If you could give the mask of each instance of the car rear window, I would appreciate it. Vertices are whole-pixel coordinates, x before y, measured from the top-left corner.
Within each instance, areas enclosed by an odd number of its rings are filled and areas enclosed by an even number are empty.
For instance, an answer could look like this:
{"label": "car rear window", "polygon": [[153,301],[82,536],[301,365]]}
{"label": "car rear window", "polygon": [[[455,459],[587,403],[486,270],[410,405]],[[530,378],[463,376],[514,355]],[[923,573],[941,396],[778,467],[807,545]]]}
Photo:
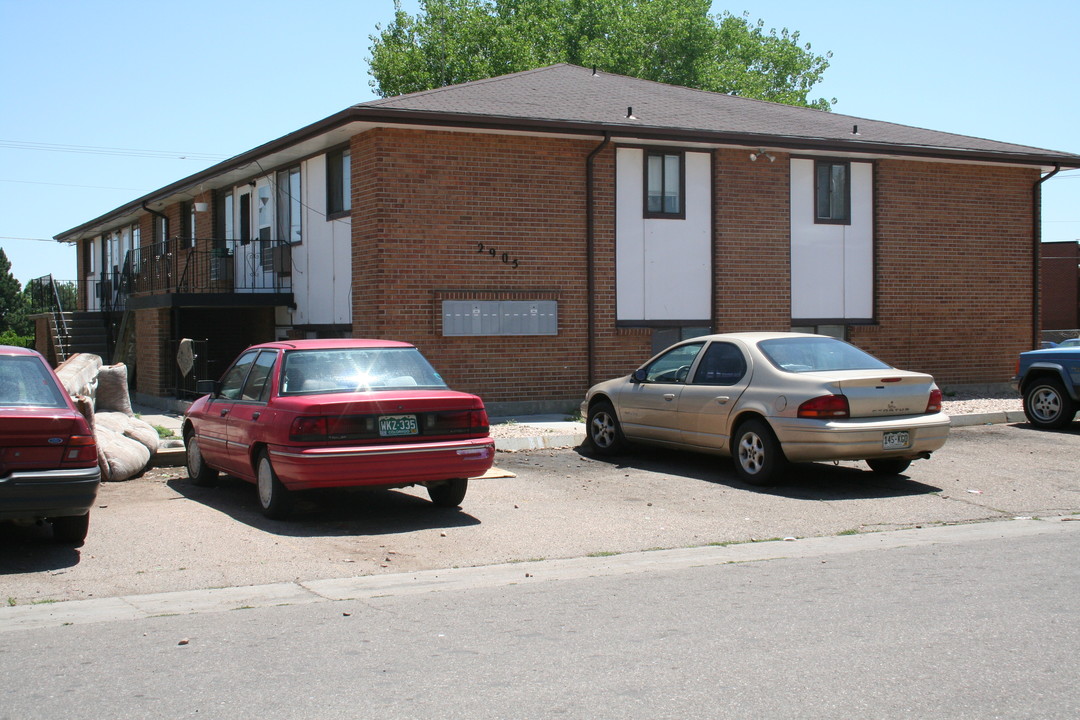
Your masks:
{"label": "car rear window", "polygon": [[0,356],[0,407],[33,407],[66,408],[67,404],[61,391],[53,377],[41,360],[32,356]]}
{"label": "car rear window", "polygon": [[890,369],[890,366],[865,352],[843,341],[825,337],[800,337],[796,338],[780,338],[760,341],[758,345],[767,358],[777,367],[782,370],[794,373],[843,370]]}
{"label": "car rear window", "polygon": [[281,392],[284,396],[334,392],[358,392],[411,389],[448,389],[442,378],[416,348],[360,348],[356,349],[320,349],[291,351],[286,353]]}

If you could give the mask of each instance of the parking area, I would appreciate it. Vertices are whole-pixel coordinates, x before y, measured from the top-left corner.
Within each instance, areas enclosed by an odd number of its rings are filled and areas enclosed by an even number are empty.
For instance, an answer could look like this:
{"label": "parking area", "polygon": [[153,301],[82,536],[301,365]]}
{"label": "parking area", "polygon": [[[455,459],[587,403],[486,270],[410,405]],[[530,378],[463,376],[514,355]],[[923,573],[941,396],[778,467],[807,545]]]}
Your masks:
{"label": "parking area", "polygon": [[473,481],[461,511],[432,507],[423,489],[328,492],[305,497],[293,519],[283,522],[263,518],[252,486],[228,479],[216,488],[195,488],[182,468],[158,468],[130,482],[103,484],[86,544],[78,549],[53,544],[47,529],[0,527],[0,573],[8,605],[514,562],[723,543],[770,540],[1021,517],[1057,517],[1080,512],[1080,422],[1061,432],[1037,431],[1022,423],[955,428],[947,445],[930,460],[915,462],[903,476],[875,476],[859,463],[799,465],[782,484],[762,491],[738,481],[729,459],[644,449],[612,460],[598,460],[572,448],[497,454],[495,477]]}

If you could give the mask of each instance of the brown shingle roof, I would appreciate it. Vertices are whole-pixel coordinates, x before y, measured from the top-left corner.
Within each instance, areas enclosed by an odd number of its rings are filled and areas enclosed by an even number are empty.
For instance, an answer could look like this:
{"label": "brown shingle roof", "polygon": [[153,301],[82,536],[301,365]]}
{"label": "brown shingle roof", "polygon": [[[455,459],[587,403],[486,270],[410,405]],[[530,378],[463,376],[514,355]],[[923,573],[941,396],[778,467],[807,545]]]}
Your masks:
{"label": "brown shingle roof", "polygon": [[[364,103],[353,107],[360,113],[399,112],[417,117],[431,116],[432,120],[514,125],[554,125],[640,137],[697,138],[705,142],[766,144],[795,148],[835,147],[839,149],[881,152],[886,146],[905,150],[907,154],[965,154],[1037,157],[1077,163],[1078,155],[948,133],[675,86],[618,75],[597,73],[582,67],[560,64],[528,71]],[[627,119],[627,109],[632,107],[634,119]]]}

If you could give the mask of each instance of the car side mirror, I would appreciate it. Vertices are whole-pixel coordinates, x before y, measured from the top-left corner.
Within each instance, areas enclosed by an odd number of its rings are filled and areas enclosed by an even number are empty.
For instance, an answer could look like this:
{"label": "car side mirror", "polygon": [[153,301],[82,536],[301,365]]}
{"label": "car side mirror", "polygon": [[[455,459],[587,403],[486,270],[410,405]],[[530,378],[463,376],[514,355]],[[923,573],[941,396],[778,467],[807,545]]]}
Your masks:
{"label": "car side mirror", "polygon": [[218,395],[219,389],[219,383],[215,380],[198,380],[196,383],[196,392],[199,396],[208,394],[212,396]]}
{"label": "car side mirror", "polygon": [[634,371],[631,377],[632,382],[637,383],[641,383],[645,381],[647,376],[645,369],[638,369]]}

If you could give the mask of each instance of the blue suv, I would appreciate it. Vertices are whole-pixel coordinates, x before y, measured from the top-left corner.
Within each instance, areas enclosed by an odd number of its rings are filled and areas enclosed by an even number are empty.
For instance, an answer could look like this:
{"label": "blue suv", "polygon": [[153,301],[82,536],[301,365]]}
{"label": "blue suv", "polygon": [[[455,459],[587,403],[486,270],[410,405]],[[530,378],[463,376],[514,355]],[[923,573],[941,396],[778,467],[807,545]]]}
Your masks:
{"label": "blue suv", "polygon": [[1080,406],[1080,346],[1060,347],[1021,352],[1016,376],[1013,380],[1014,386],[1023,397],[1023,406],[1026,417],[1033,426],[1043,429],[1059,429],[1071,424]]}

